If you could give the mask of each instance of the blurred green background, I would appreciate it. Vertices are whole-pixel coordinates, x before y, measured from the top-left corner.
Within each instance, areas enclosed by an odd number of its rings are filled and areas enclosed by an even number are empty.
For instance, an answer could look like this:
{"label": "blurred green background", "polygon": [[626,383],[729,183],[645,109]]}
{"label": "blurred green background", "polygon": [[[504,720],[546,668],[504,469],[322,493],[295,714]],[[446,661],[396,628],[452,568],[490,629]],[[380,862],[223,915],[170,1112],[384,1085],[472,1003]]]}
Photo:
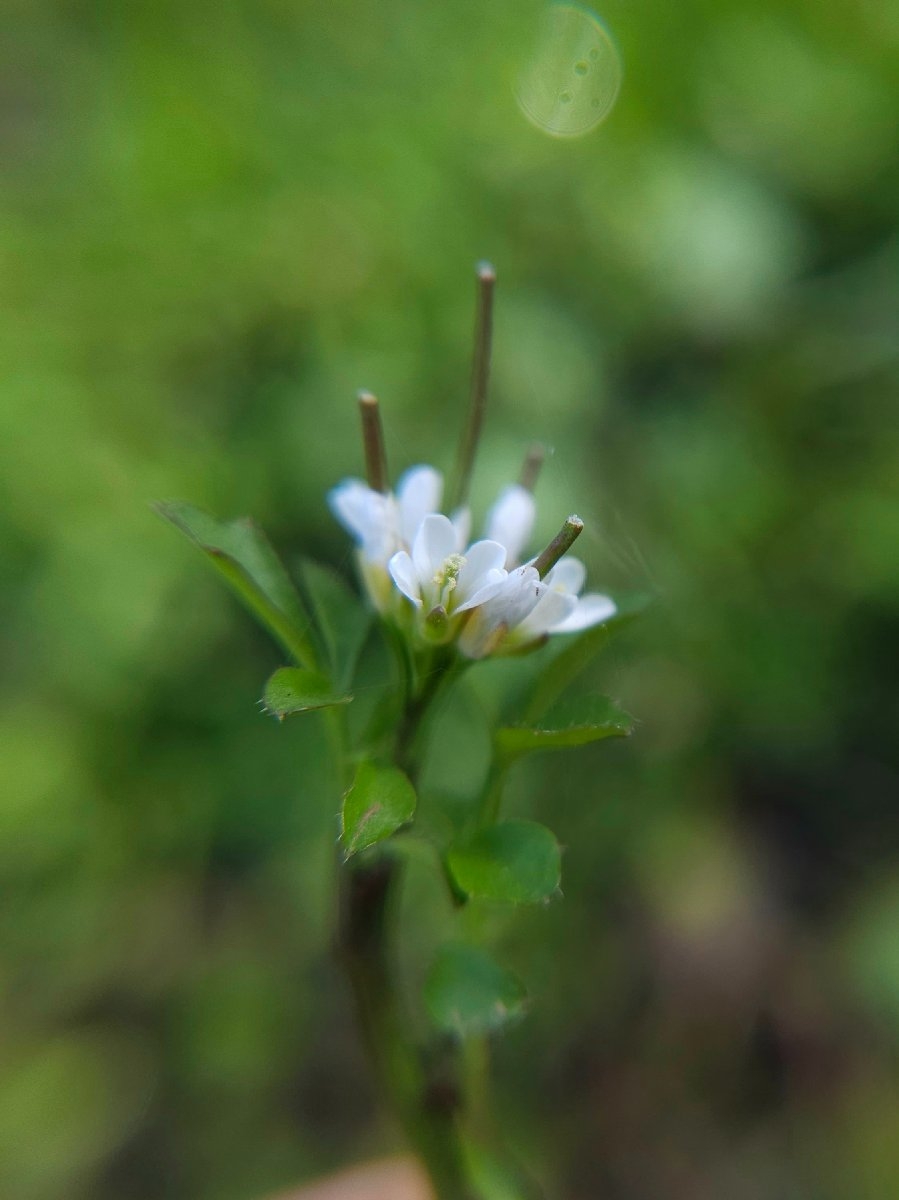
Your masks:
{"label": "blurred green background", "polygon": [[574,509],[589,523],[580,547],[594,586],[657,592],[657,606],[601,658],[589,680],[639,716],[638,734],[514,776],[508,811],[547,821],[566,845],[563,903],[498,922],[502,950],[533,991],[533,1013],[498,1049],[499,1096],[512,1137],[555,1196],[569,1200],[878,1200],[899,1193],[899,916],[896,662],[899,658],[899,427],[895,421],[899,351],[899,12],[892,0],[605,2],[626,68],[620,100],[604,126],[580,140],[554,140],[527,124],[512,95],[542,10],[533,0],[362,1],[10,1],[0,44],[0,654],[0,892],[0,1195],[5,1200],[246,1200],[400,1143],[377,1111],[329,945],[335,798],[312,719],[280,727],[256,709],[262,681],[281,659],[189,547],[150,513],[153,498],[183,497],[225,517],[251,511],[289,561],[307,553],[349,569],[347,542],[325,508],[325,489],[362,468],[353,397],[362,385],[382,396],[394,469],[424,460],[450,467],[467,391],[474,260],[488,256],[499,270],[493,397],[474,497],[484,505],[535,438],[554,448],[539,487],[541,537]]}

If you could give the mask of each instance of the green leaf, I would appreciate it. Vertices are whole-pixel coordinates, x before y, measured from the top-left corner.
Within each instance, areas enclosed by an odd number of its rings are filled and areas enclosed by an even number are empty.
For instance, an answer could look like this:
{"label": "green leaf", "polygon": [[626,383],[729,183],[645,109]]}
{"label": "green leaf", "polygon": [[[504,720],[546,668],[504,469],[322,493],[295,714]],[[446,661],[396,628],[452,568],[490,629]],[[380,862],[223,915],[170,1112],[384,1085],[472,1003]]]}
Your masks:
{"label": "green leaf", "polygon": [[514,726],[498,729],[495,734],[496,753],[507,763],[531,752],[576,747],[611,737],[628,736],[633,730],[633,719],[610,699],[603,696],[590,696],[573,699],[557,706],[537,726]]}
{"label": "green leaf", "polygon": [[402,771],[393,767],[383,767],[364,761],[358,767],[354,781],[343,800],[341,820],[341,840],[346,858],[388,837],[412,819],[416,806],[416,795],[413,785]]}
{"label": "green leaf", "polygon": [[201,510],[180,502],[157,504],[158,513],[172,523],[202,550],[227,581],[246,607],[269,631],[289,654],[305,667],[314,667],[314,655],[306,634],[309,622],[297,593],[280,561],[261,530],[248,518],[239,518],[230,522],[219,521]]}
{"label": "green leaf", "polygon": [[302,668],[286,667],[277,670],[266,683],[263,698],[263,705],[268,712],[282,720],[289,715],[347,703],[352,700],[352,696],[335,694],[331,681],[319,673]]}
{"label": "green leaf", "polygon": [[432,1021],[440,1030],[463,1036],[494,1032],[523,1014],[526,998],[524,986],[514,974],[501,966],[486,952],[466,945],[454,944],[442,948],[426,980],[424,992],[425,1005]]}
{"label": "green leaf", "polygon": [[351,686],[356,662],[372,621],[372,614],[339,576],[329,568],[308,560],[303,562],[301,570],[302,584],[315,620],[324,652],[337,688],[343,691]]}
{"label": "green leaf", "polygon": [[510,820],[482,829],[471,838],[450,848],[446,857],[447,869],[454,884],[462,894],[471,898],[501,901],[518,904],[535,903],[546,900],[558,891],[560,880],[560,849],[552,832],[538,823],[520,820]]}
{"label": "green leaf", "polygon": [[573,681],[602,650],[615,634],[628,625],[650,605],[652,597],[641,594],[619,600],[616,614],[607,621],[575,636],[558,635],[551,638],[551,644],[558,643],[559,648],[542,670],[534,683],[530,701],[525,710],[525,721],[534,722],[558,700]]}

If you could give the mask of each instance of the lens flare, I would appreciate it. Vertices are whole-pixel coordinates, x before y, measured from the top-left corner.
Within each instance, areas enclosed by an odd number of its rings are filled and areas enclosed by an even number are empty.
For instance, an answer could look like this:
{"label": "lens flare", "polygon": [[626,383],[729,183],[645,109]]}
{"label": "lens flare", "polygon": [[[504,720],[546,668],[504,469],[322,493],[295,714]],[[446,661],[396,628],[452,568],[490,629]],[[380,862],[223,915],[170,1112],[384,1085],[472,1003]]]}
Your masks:
{"label": "lens flare", "polygon": [[592,130],[610,113],[619,92],[623,71],[619,50],[610,32],[596,14],[575,4],[553,3],[545,12],[533,55],[519,77],[515,94],[520,109],[535,126],[555,137],[578,137]]}

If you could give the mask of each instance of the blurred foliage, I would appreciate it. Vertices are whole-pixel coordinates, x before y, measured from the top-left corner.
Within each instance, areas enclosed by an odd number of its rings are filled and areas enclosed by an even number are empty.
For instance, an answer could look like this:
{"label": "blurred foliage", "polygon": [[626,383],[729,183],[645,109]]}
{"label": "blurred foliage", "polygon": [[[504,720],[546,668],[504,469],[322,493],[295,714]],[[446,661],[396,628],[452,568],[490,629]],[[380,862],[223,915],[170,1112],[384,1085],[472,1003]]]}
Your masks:
{"label": "blurred foliage", "polygon": [[[467,382],[474,260],[489,256],[500,270],[493,397],[474,498],[484,504],[536,438],[554,447],[540,484],[541,537],[576,510],[589,524],[581,544],[594,585],[658,592],[661,601],[589,670],[640,722],[630,743],[587,747],[562,767],[549,755],[514,774],[509,816],[552,820],[565,845],[562,901],[510,924],[500,908],[479,915],[535,998],[530,1014],[497,1050],[500,1098],[522,1151],[559,1197],[872,1200],[899,1193],[899,899],[895,664],[899,647],[899,435],[895,412],[899,327],[899,13],[890,0],[608,2],[602,12],[620,42],[626,76],[616,109],[593,135],[555,142],[526,123],[511,94],[541,13],[536,1],[373,2],[10,0],[0,50],[0,299],[0,740],[5,781],[0,802],[0,1196],[26,1200],[243,1200],[396,1143],[375,1109],[329,942],[337,798],[315,716],[279,726],[255,705],[280,656],[147,503],[177,496],[226,517],[252,512],[290,562],[309,555],[350,571],[352,554],[324,506],[325,488],[361,467],[353,394],[362,385],[382,396],[394,469],[422,460],[450,466]],[[491,667],[448,713],[433,785],[452,794],[483,766]],[[409,976],[427,972],[439,907],[411,877]]]}

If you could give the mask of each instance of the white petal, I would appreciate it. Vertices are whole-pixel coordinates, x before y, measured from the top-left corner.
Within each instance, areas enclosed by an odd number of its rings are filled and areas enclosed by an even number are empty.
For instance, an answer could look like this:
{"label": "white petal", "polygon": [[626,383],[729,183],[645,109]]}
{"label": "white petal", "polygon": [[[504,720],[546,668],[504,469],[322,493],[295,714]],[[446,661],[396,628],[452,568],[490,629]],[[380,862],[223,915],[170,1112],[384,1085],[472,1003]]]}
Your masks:
{"label": "white petal", "polygon": [[329,492],[328,501],[333,513],[344,527],[351,533],[368,557],[375,557],[385,549],[389,532],[390,520],[390,502],[389,498],[373,490],[359,480],[348,479]]}
{"label": "white petal", "polygon": [[552,630],[571,616],[578,606],[578,601],[575,596],[553,589],[548,589],[527,617],[519,624],[517,632],[524,639],[537,638]]}
{"label": "white petal", "polygon": [[508,572],[502,568],[488,570],[482,578],[482,588],[490,587],[497,583],[503,583],[507,577]]}
{"label": "white petal", "polygon": [[501,543],[507,550],[506,566],[511,567],[520,561],[522,552],[530,537],[533,528],[536,510],[533,496],[528,490],[518,485],[512,485],[504,490],[488,514],[485,535],[487,539]]}
{"label": "white petal", "polygon": [[412,555],[419,580],[423,583],[428,582],[441,570],[447,558],[455,553],[456,535],[452,523],[445,515],[432,513],[424,517],[413,544]]}
{"label": "white petal", "polygon": [[399,480],[396,491],[399,508],[399,532],[408,546],[412,546],[422,522],[427,514],[439,512],[443,488],[443,481],[441,473],[429,466],[421,465],[407,470]]}
{"label": "white petal", "polygon": [[465,553],[465,562],[458,575],[456,594],[459,600],[463,601],[479,589],[486,581],[486,577],[490,572],[499,571],[505,576],[503,569],[506,556],[506,548],[497,542],[483,540],[472,545]]}
{"label": "white petal", "polygon": [[486,576],[481,582],[481,586],[461,604],[453,610],[457,613],[468,611],[484,604],[495,597],[502,589],[508,576],[507,572],[503,569],[495,571],[489,571]]}
{"label": "white petal", "polygon": [[462,554],[468,544],[471,530],[471,515],[470,510],[466,505],[455,510],[451,515],[451,520],[456,532],[456,551]]}
{"label": "white petal", "polygon": [[[459,646],[463,653],[472,658],[482,657],[490,648],[491,640],[501,625],[511,630],[521,622],[536,605],[546,590],[535,569],[528,566],[519,568],[509,574],[501,583],[487,586],[474,596],[466,606],[474,610],[459,639]],[[493,595],[484,596],[491,590]]]}
{"label": "white petal", "polygon": [[495,594],[485,605],[485,616],[494,625],[504,624],[511,629],[518,625],[533,609],[546,591],[545,584],[540,580],[537,572],[532,566],[521,567],[510,573]]}
{"label": "white petal", "polygon": [[608,620],[617,613],[616,605],[609,597],[599,594],[592,593],[584,596],[580,599],[573,613],[551,629],[551,633],[566,633],[577,632]]}
{"label": "white petal", "polygon": [[389,560],[388,569],[391,576],[398,589],[415,604],[420,607],[422,603],[418,578],[412,559],[406,551],[399,551]]}
{"label": "white petal", "polygon": [[545,581],[550,588],[575,596],[579,595],[584,585],[586,577],[586,570],[582,562],[576,558],[567,556],[559,560],[546,576]]}
{"label": "white petal", "polygon": [[480,614],[476,613],[463,629],[458,641],[459,650],[467,657],[471,659],[483,658],[489,644],[489,639],[496,626],[486,626],[484,622],[479,619]]}

